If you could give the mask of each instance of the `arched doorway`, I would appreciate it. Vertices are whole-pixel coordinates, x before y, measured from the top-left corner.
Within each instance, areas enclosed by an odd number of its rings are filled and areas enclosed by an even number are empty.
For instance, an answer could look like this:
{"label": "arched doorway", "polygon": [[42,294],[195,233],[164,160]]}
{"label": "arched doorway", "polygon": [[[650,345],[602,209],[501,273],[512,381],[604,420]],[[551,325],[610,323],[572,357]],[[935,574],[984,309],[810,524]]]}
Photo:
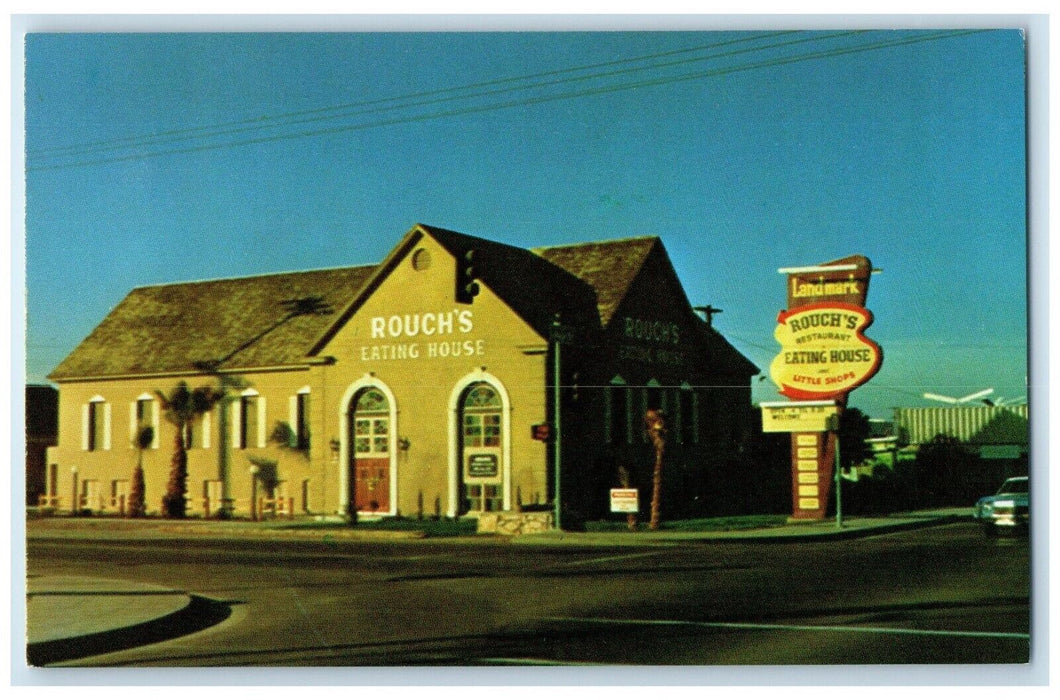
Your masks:
{"label": "arched doorway", "polygon": [[471,383],[462,393],[459,400],[459,451],[460,461],[458,490],[459,494],[459,514],[498,511],[505,508],[504,428],[503,405],[501,395],[492,385],[484,381]]}
{"label": "arched doorway", "polygon": [[357,513],[389,513],[391,501],[391,452],[393,448],[391,410],[387,396],[377,387],[367,387],[357,392],[349,404],[347,415],[348,495],[347,503],[354,504]]}

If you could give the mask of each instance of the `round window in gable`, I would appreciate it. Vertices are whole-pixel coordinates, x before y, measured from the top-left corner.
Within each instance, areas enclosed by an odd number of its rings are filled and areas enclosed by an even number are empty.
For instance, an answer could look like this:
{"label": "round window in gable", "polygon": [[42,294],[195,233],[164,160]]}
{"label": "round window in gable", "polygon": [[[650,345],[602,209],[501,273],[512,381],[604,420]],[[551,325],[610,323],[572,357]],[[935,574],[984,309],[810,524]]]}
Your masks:
{"label": "round window in gable", "polygon": [[428,269],[431,264],[431,259],[429,251],[424,248],[420,248],[413,253],[412,260],[412,265],[414,270],[421,271]]}

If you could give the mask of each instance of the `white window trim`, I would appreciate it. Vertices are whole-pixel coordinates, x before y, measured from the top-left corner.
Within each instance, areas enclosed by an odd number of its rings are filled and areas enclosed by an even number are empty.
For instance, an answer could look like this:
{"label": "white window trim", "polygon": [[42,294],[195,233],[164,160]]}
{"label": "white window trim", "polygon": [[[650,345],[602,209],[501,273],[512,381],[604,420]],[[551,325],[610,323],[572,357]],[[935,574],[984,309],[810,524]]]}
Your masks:
{"label": "white window trim", "polygon": [[[292,432],[290,447],[298,447],[298,430],[299,422],[298,407],[300,395],[310,395],[311,391],[309,386],[305,386],[289,397],[289,426]],[[305,416],[306,422],[308,425],[308,416]]]}
{"label": "white window trim", "polygon": [[257,402],[257,421],[258,425],[257,438],[257,448],[266,448],[268,437],[266,433],[267,420],[266,417],[266,400],[264,396],[259,395]]}
{"label": "white window trim", "polygon": [[481,368],[466,375],[457,381],[450,395],[448,405],[449,465],[449,475],[447,517],[457,517],[459,498],[459,472],[462,468],[462,457],[459,452],[461,424],[458,419],[461,411],[460,400],[465,389],[473,384],[481,382],[489,384],[500,396],[502,405],[502,474],[503,511],[511,510],[511,441],[512,411],[510,397],[503,383],[495,376]]}
{"label": "white window trim", "polygon": [[149,418],[150,426],[152,429],[152,442],[149,449],[158,449],[160,437],[159,432],[159,424],[160,408],[159,403],[156,397],[146,392],[137,397],[130,404],[130,447],[136,449],[138,423],[137,418],[137,404],[141,401],[150,401],[150,407],[151,414]]}
{"label": "white window trim", "polygon": [[340,439],[339,462],[339,492],[340,496],[339,513],[347,514],[349,506],[349,475],[350,465],[349,416],[350,405],[356,395],[364,389],[373,388],[379,390],[386,397],[389,409],[390,437],[388,441],[389,453],[390,489],[388,510],[384,515],[397,515],[398,483],[397,467],[398,451],[396,447],[399,434],[397,403],[395,395],[388,385],[372,374],[365,374],[348,387],[339,403],[339,433]]}
{"label": "white window trim", "polygon": [[247,397],[257,397],[257,448],[265,448],[267,444],[267,436],[265,432],[266,422],[266,398],[254,389],[248,389],[241,392],[239,401],[232,402],[232,443],[235,449],[243,449],[247,447],[242,441],[242,398]]}
{"label": "white window trim", "polygon": [[86,403],[82,405],[82,451],[89,451],[90,439],[89,433],[90,421],[90,413],[93,404],[101,404],[103,408],[101,417],[97,415],[97,419],[102,418],[103,422],[102,429],[102,445],[96,445],[94,451],[111,450],[111,405],[100,395],[96,395]]}

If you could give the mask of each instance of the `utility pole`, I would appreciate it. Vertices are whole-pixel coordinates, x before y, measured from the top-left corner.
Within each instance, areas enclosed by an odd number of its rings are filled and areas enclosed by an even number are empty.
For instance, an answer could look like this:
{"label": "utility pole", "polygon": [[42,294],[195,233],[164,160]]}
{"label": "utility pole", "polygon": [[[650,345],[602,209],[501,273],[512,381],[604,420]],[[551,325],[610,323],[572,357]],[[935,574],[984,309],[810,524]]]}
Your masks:
{"label": "utility pole", "polygon": [[561,421],[560,407],[561,399],[560,374],[561,368],[561,344],[560,340],[561,332],[560,317],[557,313],[552,324],[553,356],[554,363],[553,370],[553,391],[554,411],[553,415],[554,455],[554,513],[555,529],[562,530],[561,521]]}
{"label": "utility pole", "polygon": [[828,418],[828,429],[832,432],[834,439],[834,475],[836,495],[836,527],[841,529],[843,527],[842,518],[842,484],[839,431],[840,414],[836,413]]}
{"label": "utility pole", "polygon": [[712,321],[713,315],[724,311],[709,304],[705,306],[699,306],[693,307],[693,310],[704,314],[704,319],[708,327],[712,327]]}

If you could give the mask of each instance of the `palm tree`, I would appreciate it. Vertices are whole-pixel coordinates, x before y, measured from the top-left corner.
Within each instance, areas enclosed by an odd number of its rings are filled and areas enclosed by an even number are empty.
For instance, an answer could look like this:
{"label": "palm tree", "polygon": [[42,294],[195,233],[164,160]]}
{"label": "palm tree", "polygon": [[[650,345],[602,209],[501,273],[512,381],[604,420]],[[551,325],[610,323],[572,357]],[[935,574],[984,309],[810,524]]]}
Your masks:
{"label": "palm tree", "polygon": [[142,465],[143,451],[152,445],[154,437],[154,429],[150,426],[141,426],[137,432],[135,440],[135,445],[138,451],[137,465],[133,475],[127,508],[128,517],[136,518],[146,516],[146,492],[144,473]]}
{"label": "palm tree", "polygon": [[169,480],[162,501],[162,509],[165,516],[173,518],[184,518],[186,513],[187,454],[185,440],[186,429],[197,417],[211,410],[221,397],[221,392],[212,387],[201,387],[191,390],[185,381],[181,381],[168,395],[156,390],[165,418],[176,427],[174,449]]}
{"label": "palm tree", "polygon": [[653,473],[653,485],[649,529],[654,530],[659,529],[661,522],[661,502],[663,461],[665,450],[667,433],[666,418],[665,414],[662,410],[654,409],[648,409],[645,420],[648,433],[654,448],[655,458]]}

